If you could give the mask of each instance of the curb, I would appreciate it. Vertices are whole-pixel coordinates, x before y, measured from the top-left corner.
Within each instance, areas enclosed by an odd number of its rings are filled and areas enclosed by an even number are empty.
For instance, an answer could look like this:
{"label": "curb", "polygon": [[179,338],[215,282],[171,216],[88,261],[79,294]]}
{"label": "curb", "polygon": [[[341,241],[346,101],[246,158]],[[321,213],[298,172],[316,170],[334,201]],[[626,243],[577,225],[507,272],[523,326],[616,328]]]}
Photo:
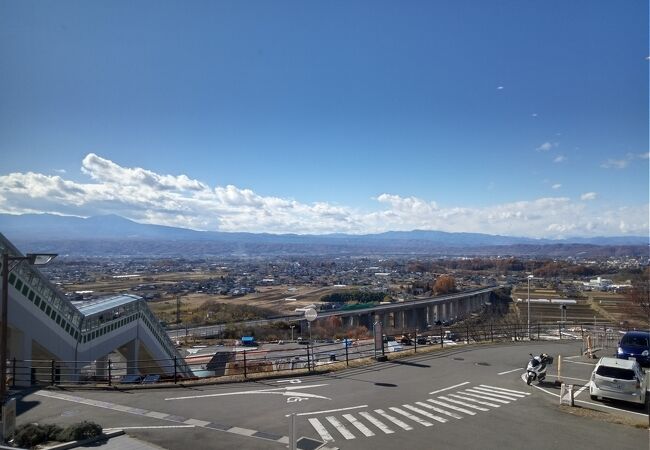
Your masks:
{"label": "curb", "polygon": [[84,440],[74,441],[53,445],[51,446],[41,447],[41,450],[64,450],[74,448],[92,443],[98,441],[105,440],[125,434],[124,430],[119,429],[107,432],[95,437],[89,438]]}

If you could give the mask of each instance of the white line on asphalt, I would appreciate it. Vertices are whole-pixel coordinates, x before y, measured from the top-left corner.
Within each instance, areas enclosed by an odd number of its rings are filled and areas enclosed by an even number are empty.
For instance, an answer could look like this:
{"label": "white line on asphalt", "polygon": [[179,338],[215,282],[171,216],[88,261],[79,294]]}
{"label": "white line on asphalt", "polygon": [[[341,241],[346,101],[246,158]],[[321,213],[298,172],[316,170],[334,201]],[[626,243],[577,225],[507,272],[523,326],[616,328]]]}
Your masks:
{"label": "white line on asphalt", "polygon": [[433,424],[422,419],[409,413],[408,412],[396,407],[390,407],[389,409],[414,421],[424,426],[428,427],[433,426]]}
{"label": "white line on asphalt", "polygon": [[519,398],[525,398],[526,396],[525,395],[511,392],[505,392],[493,389],[483,387],[479,386],[475,386],[474,389],[494,395],[502,396],[504,398],[515,400]]}
{"label": "white line on asphalt", "polygon": [[513,393],[522,394],[526,396],[532,395],[530,393],[519,391],[508,389],[486,385],[481,384],[480,386],[487,388],[494,389],[500,391],[510,392]]}
{"label": "white line on asphalt", "polygon": [[[360,406],[348,407],[344,408],[327,410],[310,412],[301,413],[297,413],[296,416],[305,416],[310,415],[323,414],[337,412],[346,411],[355,409],[366,408],[369,406],[367,405],[358,405]],[[290,414],[286,414],[285,417],[289,417],[292,415]]]}
{"label": "white line on asphalt", "polygon": [[464,385],[469,384],[469,380],[468,382],[464,382],[456,385],[445,388],[431,392],[428,394],[431,395],[441,392],[459,387]]}
{"label": "white line on asphalt", "polygon": [[[611,409],[624,412],[630,414],[641,415],[639,416],[647,417],[647,414],[630,411],[620,408],[613,407],[606,405],[587,401],[579,400],[575,400],[575,403],[579,403],[596,406],[602,408]],[[559,398],[560,395],[549,391],[538,386],[533,385],[531,386],[542,391],[548,394]]]}
{"label": "white line on asphalt", "polygon": [[325,442],[333,442],[334,440],[327,430],[321,423],[318,419],[314,418],[309,418],[308,420],[320,436]]}
{"label": "white line on asphalt", "polygon": [[[471,402],[493,407],[497,408],[501,406],[499,404],[492,403],[485,401],[478,400],[464,396],[455,394],[448,394],[449,396]],[[441,396],[440,398],[446,401],[449,401],[483,411],[489,411],[489,409],[483,408],[469,404],[456,400]]]}
{"label": "white line on asphalt", "polygon": [[391,434],[395,432],[387,426],[382,422],[367,412],[359,412],[359,414],[386,434]]}
{"label": "white line on asphalt", "polygon": [[381,409],[376,409],[375,412],[403,429],[408,431],[413,429],[412,427],[399,419],[392,416],[386,413]]}
{"label": "white line on asphalt", "polygon": [[125,430],[148,429],[163,429],[186,428],[195,428],[195,425],[177,425],[175,426],[140,426],[124,427],[120,427],[104,428],[104,431],[119,430]]}
{"label": "white line on asphalt", "polygon": [[352,415],[350,414],[343,414],[343,417],[347,420],[367,437],[370,437],[375,435],[376,434],[369,429],[362,423]]}
{"label": "white line on asphalt", "polygon": [[423,402],[416,402],[417,405],[422,406],[428,409],[430,409],[439,413],[442,414],[452,417],[456,419],[462,419],[462,416],[459,415],[449,411],[439,408]]}
{"label": "white line on asphalt", "polygon": [[[562,376],[561,379],[568,379],[582,381],[587,382],[591,380],[586,379],[576,378],[564,376]],[[553,375],[548,375],[548,377],[553,378],[558,378],[557,376]]]}
{"label": "white line on asphalt", "polygon": [[576,397],[582,393],[583,391],[589,387],[591,382],[589,382],[581,388],[575,393],[574,397]]}
{"label": "white line on asphalt", "polygon": [[483,392],[470,390],[468,389],[468,390],[459,392],[463,395],[466,395],[472,397],[480,398],[481,399],[504,404],[508,404],[511,402],[504,400],[495,398],[484,395],[478,395],[480,394],[484,394]]}
{"label": "white line on asphalt", "polygon": [[511,370],[498,373],[498,375],[502,375],[510,373],[521,370],[524,370],[524,368],[516,368]]}
{"label": "white line on asphalt", "polygon": [[190,396],[167,398],[165,399],[166,401],[204,398],[226,396],[237,395],[256,394],[260,394],[278,392],[282,393],[282,391],[287,392],[291,392],[297,390],[307,389],[325,386],[329,384],[316,384],[314,385],[288,386],[287,387],[264,389],[258,390],[242,391],[238,391],[225,393],[209,394]]}
{"label": "white line on asphalt", "polygon": [[565,360],[564,362],[575,364],[587,365],[594,366],[597,364],[595,363],[590,363],[577,361]]}
{"label": "white line on asphalt", "polygon": [[475,415],[476,413],[467,409],[462,408],[454,405],[437,400],[431,399],[427,399],[428,402],[441,406],[470,415]]}
{"label": "white line on asphalt", "polygon": [[446,423],[447,419],[437,416],[426,411],[408,404],[404,404],[403,407],[419,414],[441,423]]}
{"label": "white line on asphalt", "polygon": [[[472,389],[465,389],[464,395],[466,391],[471,397],[477,397],[494,402],[503,403],[507,404],[514,401],[514,399],[495,394],[488,394],[487,392],[479,391]],[[479,393],[481,395],[475,395]]]}
{"label": "white line on asphalt", "polygon": [[355,437],[336,417],[332,416],[327,416],[326,419],[329,423],[333,425],[342,436],[347,440],[355,439]]}

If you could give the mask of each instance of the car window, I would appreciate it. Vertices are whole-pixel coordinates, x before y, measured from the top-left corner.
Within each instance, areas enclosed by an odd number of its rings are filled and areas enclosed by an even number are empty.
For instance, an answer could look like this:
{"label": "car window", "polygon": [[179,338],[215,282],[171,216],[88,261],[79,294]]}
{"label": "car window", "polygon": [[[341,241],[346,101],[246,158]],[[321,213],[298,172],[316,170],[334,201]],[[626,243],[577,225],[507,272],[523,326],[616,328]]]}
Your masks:
{"label": "car window", "polygon": [[631,380],[635,379],[635,374],[634,370],[629,369],[625,369],[617,367],[613,367],[601,365],[596,369],[596,374],[603,377],[613,378],[623,380]]}
{"label": "car window", "polygon": [[621,342],[622,344],[627,345],[637,346],[644,347],[648,347],[648,338],[644,336],[637,336],[627,335],[629,336],[624,336]]}

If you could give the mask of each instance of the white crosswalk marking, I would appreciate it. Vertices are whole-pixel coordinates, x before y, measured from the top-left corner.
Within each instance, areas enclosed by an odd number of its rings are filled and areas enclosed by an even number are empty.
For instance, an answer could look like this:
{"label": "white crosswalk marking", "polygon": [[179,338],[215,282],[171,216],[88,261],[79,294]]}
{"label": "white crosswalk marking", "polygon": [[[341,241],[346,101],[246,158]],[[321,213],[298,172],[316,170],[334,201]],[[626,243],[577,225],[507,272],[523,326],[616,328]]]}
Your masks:
{"label": "white crosswalk marking", "polygon": [[531,395],[530,393],[526,392],[512,390],[498,387],[486,385],[481,384],[480,386],[483,387],[493,389],[500,391],[515,393],[520,394],[527,396]]}
{"label": "white crosswalk marking", "polygon": [[359,414],[386,434],[391,434],[395,432],[387,426],[382,422],[367,412],[359,412]]}
{"label": "white crosswalk marking", "polygon": [[470,415],[474,415],[477,414],[473,411],[453,405],[454,404],[447,403],[437,400],[431,399],[427,399],[428,402],[450,409],[464,413]]}
{"label": "white crosswalk marking", "polygon": [[508,404],[511,402],[504,400],[495,398],[495,397],[488,396],[484,393],[480,391],[475,391],[470,389],[464,390],[466,391],[460,392],[464,395],[468,395],[469,396],[483,399],[500,403],[504,404]]}
{"label": "white crosswalk marking", "polygon": [[445,415],[452,417],[456,419],[462,419],[462,416],[452,412],[433,406],[424,402],[415,402],[417,405],[422,406],[428,409],[430,409],[439,413]]}
{"label": "white crosswalk marking", "polygon": [[[448,396],[437,397],[441,399],[441,400],[450,402],[475,409],[481,411],[489,411],[489,409],[478,406],[467,402],[477,403],[489,406],[499,407],[501,405],[492,404],[478,400],[463,396],[455,394],[448,394]],[[453,396],[455,398],[449,398]],[[464,401],[457,400],[459,399]]]}
{"label": "white crosswalk marking", "polygon": [[344,438],[348,440],[353,439],[355,439],[355,437],[336,417],[332,416],[328,416],[327,415],[326,420],[335,427]]}
{"label": "white crosswalk marking", "polygon": [[[528,396],[528,393],[486,385],[471,385],[462,390],[452,391],[436,397],[388,408],[388,413],[382,409],[375,409],[374,411],[342,412],[353,408],[344,408],[339,410],[323,411],[319,413],[335,413],[340,414],[339,418],[333,415],[327,415],[322,422],[313,417],[308,420],[324,442],[329,443],[334,441],[333,434],[339,434],[347,440],[352,440],[358,437],[371,437],[376,436],[378,428],[383,434],[395,434],[395,428],[391,429],[390,422],[403,430],[410,431],[415,429],[407,422],[412,421],[426,427],[432,427],[436,421],[443,424],[448,422],[452,418],[460,420],[469,416],[476,416],[478,411],[491,411],[488,407],[497,408]],[[326,430],[329,425],[336,429],[336,433]],[[355,437],[354,430],[359,432]]]}
{"label": "white crosswalk marking", "polygon": [[412,427],[399,419],[392,416],[386,413],[381,409],[376,409],[375,412],[393,423],[403,429],[408,431],[413,429]]}
{"label": "white crosswalk marking", "polygon": [[468,392],[472,392],[497,398],[499,398],[510,401],[515,401],[518,399],[516,398],[504,395],[498,394],[493,393],[488,391],[482,390],[475,388],[471,388],[473,389],[467,389]]}
{"label": "white crosswalk marking", "polygon": [[525,395],[521,394],[506,392],[496,390],[488,388],[482,387],[474,387],[474,389],[490,393],[501,395],[512,398],[514,400],[525,397]]}
{"label": "white crosswalk marking", "polygon": [[414,421],[424,426],[428,427],[433,426],[433,424],[422,419],[421,418],[414,415],[397,407],[390,407],[389,409]]}
{"label": "white crosswalk marking", "polygon": [[317,418],[309,418],[308,420],[320,436],[325,442],[333,442],[334,440],[333,438],[326,429]]}
{"label": "white crosswalk marking", "polygon": [[350,414],[343,414],[343,417],[347,420],[367,437],[370,437],[375,435],[376,434],[369,429],[362,423],[352,415]]}
{"label": "white crosswalk marking", "polygon": [[413,405],[404,404],[403,407],[424,416],[439,422],[442,423],[446,423],[447,419],[437,416],[419,408],[412,406]]}

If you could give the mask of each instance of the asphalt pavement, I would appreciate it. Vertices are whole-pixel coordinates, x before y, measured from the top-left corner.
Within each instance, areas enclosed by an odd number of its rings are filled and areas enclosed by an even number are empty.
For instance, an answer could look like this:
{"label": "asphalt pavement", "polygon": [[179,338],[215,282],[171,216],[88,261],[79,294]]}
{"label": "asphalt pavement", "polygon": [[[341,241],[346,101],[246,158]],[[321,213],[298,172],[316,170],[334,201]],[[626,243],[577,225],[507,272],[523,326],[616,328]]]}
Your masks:
{"label": "asphalt pavement", "polygon": [[[417,354],[411,357],[328,374],[221,385],[118,392],[98,391],[40,391],[27,395],[20,401],[17,422],[71,423],[90,418],[106,428],[124,428],[130,436],[172,450],[191,448],[195,450],[230,448],[261,449],[286,448],[289,441],[291,416],[295,413],[296,435],[317,442],[310,447],[308,441],[302,440],[303,448],[314,448],[321,444],[327,448],[354,449],[435,448],[508,448],[549,449],[602,448],[633,449],[648,448],[648,418],[644,411],[618,403],[591,402],[587,389],[579,390],[587,383],[595,361],[581,358],[579,342],[536,342],[474,347],[459,346],[442,352]],[[576,407],[570,413],[559,407],[559,389],[554,384],[558,364],[549,368],[548,382],[527,387],[521,376],[530,354],[563,355],[562,376],[564,382],[576,385]],[[588,408],[600,410],[597,417],[580,414]],[[612,423],[612,417],[626,423]]]}

